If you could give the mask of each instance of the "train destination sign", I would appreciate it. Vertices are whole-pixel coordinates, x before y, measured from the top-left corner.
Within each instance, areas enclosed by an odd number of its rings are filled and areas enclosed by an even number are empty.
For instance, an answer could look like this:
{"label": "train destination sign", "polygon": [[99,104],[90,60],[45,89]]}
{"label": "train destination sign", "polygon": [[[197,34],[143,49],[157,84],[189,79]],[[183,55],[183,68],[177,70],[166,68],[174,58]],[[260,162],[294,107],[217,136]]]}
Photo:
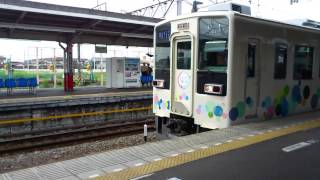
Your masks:
{"label": "train destination sign", "polygon": [[182,24],[178,24],[177,27],[178,30],[188,30],[189,28],[189,23],[180,23]]}

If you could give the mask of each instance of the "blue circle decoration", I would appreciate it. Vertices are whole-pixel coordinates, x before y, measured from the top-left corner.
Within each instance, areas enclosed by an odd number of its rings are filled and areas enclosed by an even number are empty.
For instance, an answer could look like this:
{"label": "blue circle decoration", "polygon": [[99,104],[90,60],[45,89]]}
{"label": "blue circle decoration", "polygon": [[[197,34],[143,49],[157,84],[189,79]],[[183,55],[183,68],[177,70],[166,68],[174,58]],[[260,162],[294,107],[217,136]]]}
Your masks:
{"label": "blue circle decoration", "polygon": [[289,104],[287,100],[285,99],[287,98],[283,98],[281,102],[281,115],[283,116],[287,116],[289,111]]}
{"label": "blue circle decoration", "polygon": [[308,99],[310,95],[310,90],[309,86],[305,86],[303,91],[303,95],[304,99]]}
{"label": "blue circle decoration", "polygon": [[265,101],[262,101],[261,106],[264,108],[266,108],[266,106],[265,103],[266,105]]}
{"label": "blue circle decoration", "polygon": [[253,106],[253,101],[251,97],[247,97],[246,99],[246,103],[251,109]]}
{"label": "blue circle decoration", "polygon": [[300,87],[297,85],[295,85],[292,89],[291,98],[293,101],[294,102],[300,104],[302,100],[302,98],[300,92]]}
{"label": "blue circle decoration", "polygon": [[188,101],[189,100],[189,96],[185,96],[185,100]]}
{"label": "blue circle decoration", "polygon": [[277,116],[281,115],[281,111],[282,113],[281,109],[281,105],[279,104],[277,104],[275,109],[275,113]]}
{"label": "blue circle decoration", "polygon": [[237,118],[239,114],[238,109],[234,107],[229,111],[229,118],[233,121],[235,121]]}
{"label": "blue circle decoration", "polygon": [[271,104],[272,100],[270,96],[267,96],[265,99],[265,108],[269,108],[267,107],[271,106]]}
{"label": "blue circle decoration", "polygon": [[292,97],[293,102],[298,103],[302,102],[301,101],[300,87],[297,85],[295,85],[292,90],[291,99]]}
{"label": "blue circle decoration", "polygon": [[299,96],[297,98],[297,103],[301,104],[302,100],[302,97],[299,93]]}
{"label": "blue circle decoration", "polygon": [[246,103],[248,106],[251,102],[251,99],[252,98],[248,97],[246,99]]}
{"label": "blue circle decoration", "polygon": [[318,103],[318,96],[315,94],[314,94],[311,99],[311,105],[312,109],[315,109],[317,107]]}
{"label": "blue circle decoration", "polygon": [[214,109],[214,115],[219,117],[222,116],[223,112],[223,110],[221,106],[216,106]]}

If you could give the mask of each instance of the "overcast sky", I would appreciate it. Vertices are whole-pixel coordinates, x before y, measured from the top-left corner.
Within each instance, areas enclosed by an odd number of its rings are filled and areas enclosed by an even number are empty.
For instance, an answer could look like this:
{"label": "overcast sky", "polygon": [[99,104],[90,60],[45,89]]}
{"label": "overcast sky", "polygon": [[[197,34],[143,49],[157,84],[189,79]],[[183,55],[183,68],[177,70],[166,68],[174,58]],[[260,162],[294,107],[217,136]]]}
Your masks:
{"label": "overcast sky", "polygon": [[[251,5],[254,13],[257,12],[261,15],[265,17],[270,17],[281,20],[291,18],[287,16],[295,17],[299,17],[304,16],[320,21],[320,16],[318,12],[320,5],[320,0],[297,0],[300,2],[295,5],[290,5],[290,0],[251,0]],[[71,6],[88,8],[92,8],[99,4],[106,3],[108,11],[121,12],[128,12],[159,2],[156,0],[33,0],[31,1],[41,2]],[[183,13],[188,13],[191,9],[190,3],[191,4],[193,0],[185,0],[182,4],[183,8]],[[223,0],[197,0],[205,3],[199,7],[206,7],[207,5],[217,1],[225,1]],[[171,16],[175,14],[176,6],[177,5],[173,4],[171,12]],[[239,2],[248,4],[249,0],[235,0],[235,2]],[[201,9],[206,11],[206,8]],[[164,11],[159,10],[160,13]]]}
{"label": "overcast sky", "polygon": [[[253,15],[265,18],[269,18],[281,21],[291,19],[298,19],[307,18],[320,21],[319,6],[320,8],[320,0],[299,0],[299,3],[294,5],[290,5],[290,0],[251,0],[251,6]],[[56,48],[56,56],[62,56],[62,52],[56,42],[32,41],[9,40],[5,39],[0,39],[1,46],[0,51],[0,55],[11,57],[14,61],[32,58],[36,57],[36,47],[43,47],[38,50],[38,57],[52,57],[53,55],[54,48]],[[32,0],[32,1],[56,4],[70,6],[88,8],[92,8],[99,4],[106,2],[107,11],[120,12],[128,12],[153,4],[159,2],[155,0],[84,0]],[[120,48],[108,48],[111,49],[116,49],[113,55],[120,56],[137,56],[141,52],[147,52],[151,50],[147,48],[132,48],[128,50],[122,47]],[[82,48],[81,56],[85,58],[89,58],[95,55],[93,46],[83,45]],[[193,0],[186,0],[182,4],[183,14],[190,12],[191,8],[190,4],[191,4]],[[217,0],[197,0],[205,3],[199,7],[205,7],[200,10],[202,11],[206,11],[206,7],[211,3],[210,1],[214,2]],[[175,16],[176,12],[176,4],[173,4],[168,16]],[[249,4],[247,0],[235,0],[238,2]],[[160,16],[165,10],[160,8],[158,16]],[[74,51],[74,56],[77,57],[76,51]]]}

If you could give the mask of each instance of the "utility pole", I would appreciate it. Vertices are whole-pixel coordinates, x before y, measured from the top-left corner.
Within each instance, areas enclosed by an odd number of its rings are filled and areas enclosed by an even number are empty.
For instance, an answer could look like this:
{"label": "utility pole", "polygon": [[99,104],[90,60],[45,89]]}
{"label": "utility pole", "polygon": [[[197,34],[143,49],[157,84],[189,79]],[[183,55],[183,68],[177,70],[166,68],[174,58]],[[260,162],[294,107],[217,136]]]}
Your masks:
{"label": "utility pole", "polygon": [[38,88],[40,86],[39,81],[40,81],[39,78],[39,58],[38,51],[38,47],[36,47],[36,75],[38,87],[37,85]]}
{"label": "utility pole", "polygon": [[181,10],[182,12],[182,0],[177,0],[177,16],[178,16],[182,14]]}
{"label": "utility pole", "polygon": [[102,60],[103,62],[102,57],[102,53],[100,53],[100,84],[103,88],[103,77],[104,75],[103,73]]}
{"label": "utility pole", "polygon": [[54,70],[53,68],[54,74],[54,87],[55,89],[57,85],[56,81],[57,83],[56,75],[57,71],[56,64],[56,48],[53,48],[54,57],[52,58],[54,58],[53,61],[53,66]]}
{"label": "utility pole", "polygon": [[77,44],[78,50],[78,86],[81,85],[82,78],[81,69],[81,63],[80,48],[80,43]]}

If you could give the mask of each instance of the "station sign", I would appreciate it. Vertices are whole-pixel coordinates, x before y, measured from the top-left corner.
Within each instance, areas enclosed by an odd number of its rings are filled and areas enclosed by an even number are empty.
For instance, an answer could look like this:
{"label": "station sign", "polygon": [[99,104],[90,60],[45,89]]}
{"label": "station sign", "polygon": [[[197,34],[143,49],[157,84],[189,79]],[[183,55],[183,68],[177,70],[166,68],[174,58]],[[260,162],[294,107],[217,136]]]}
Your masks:
{"label": "station sign", "polygon": [[105,44],[96,44],[95,47],[95,53],[107,53],[107,45]]}

